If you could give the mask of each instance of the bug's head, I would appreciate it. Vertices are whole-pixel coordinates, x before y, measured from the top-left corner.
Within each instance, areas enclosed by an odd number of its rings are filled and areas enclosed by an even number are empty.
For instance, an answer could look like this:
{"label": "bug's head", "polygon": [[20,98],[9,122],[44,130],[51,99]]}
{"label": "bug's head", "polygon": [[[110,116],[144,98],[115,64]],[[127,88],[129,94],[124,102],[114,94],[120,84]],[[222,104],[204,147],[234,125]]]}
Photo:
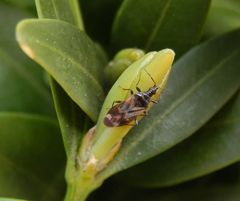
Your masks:
{"label": "bug's head", "polygon": [[158,89],[159,89],[159,87],[155,85],[149,89],[149,95],[150,97],[156,94]]}

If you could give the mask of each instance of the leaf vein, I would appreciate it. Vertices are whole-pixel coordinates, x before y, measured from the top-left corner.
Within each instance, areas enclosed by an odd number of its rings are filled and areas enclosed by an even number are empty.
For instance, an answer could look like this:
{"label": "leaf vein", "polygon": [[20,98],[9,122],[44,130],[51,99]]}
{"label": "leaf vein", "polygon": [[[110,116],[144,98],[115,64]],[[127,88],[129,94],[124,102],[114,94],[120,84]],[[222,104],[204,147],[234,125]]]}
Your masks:
{"label": "leaf vein", "polygon": [[156,126],[157,124],[161,123],[162,119],[166,117],[168,115],[179,105],[189,96],[198,88],[207,80],[215,74],[217,70],[221,69],[228,60],[235,56],[238,52],[237,50],[235,51],[223,60],[218,63],[218,65],[210,71],[209,72],[206,76],[204,76],[194,85],[187,91],[174,103],[158,118],[154,121],[152,123],[151,127],[148,128],[143,131],[138,137],[135,141],[130,144],[125,148],[124,152],[127,153],[143,140],[147,134],[152,130],[150,129],[152,128]]}
{"label": "leaf vein", "polygon": [[173,0],[167,0],[167,1],[163,9],[162,10],[162,14],[161,11],[155,27],[153,29],[147,41],[144,49],[147,50],[151,47],[150,46],[154,40],[156,36],[157,32],[162,24],[163,21],[166,16],[168,10],[172,1]]}

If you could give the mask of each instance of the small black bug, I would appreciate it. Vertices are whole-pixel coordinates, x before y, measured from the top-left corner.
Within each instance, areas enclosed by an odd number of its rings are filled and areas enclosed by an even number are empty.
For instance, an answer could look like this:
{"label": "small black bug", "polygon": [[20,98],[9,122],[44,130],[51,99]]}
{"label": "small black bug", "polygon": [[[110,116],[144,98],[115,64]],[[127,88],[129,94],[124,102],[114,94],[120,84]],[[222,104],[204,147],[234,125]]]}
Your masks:
{"label": "small black bug", "polygon": [[[137,117],[140,116],[145,116],[147,112],[147,108],[150,102],[154,103],[158,102],[150,99],[154,96],[159,88],[156,84],[156,83],[150,74],[145,70],[145,72],[149,75],[152,80],[154,84],[152,87],[151,87],[146,91],[141,91],[138,86],[140,79],[140,77],[136,85],[136,87],[137,93],[134,94],[133,90],[129,89],[124,89],[123,87],[123,90],[128,90],[132,93],[130,97],[123,101],[114,101],[111,108],[109,110],[106,115],[104,119],[104,124],[109,127],[117,127],[126,125],[130,125],[132,126],[137,124]],[[130,124],[134,119],[135,123],[136,124]]]}

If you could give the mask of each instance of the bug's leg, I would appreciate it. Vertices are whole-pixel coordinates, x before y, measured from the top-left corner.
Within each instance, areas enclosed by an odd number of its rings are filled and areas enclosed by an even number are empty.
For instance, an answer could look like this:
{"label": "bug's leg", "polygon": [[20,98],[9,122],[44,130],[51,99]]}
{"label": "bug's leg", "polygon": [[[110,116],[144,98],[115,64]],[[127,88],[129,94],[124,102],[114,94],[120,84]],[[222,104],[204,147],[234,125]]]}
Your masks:
{"label": "bug's leg", "polygon": [[130,91],[131,95],[135,94],[134,93],[132,89],[122,88],[124,87],[119,86],[121,89]]}
{"label": "bug's leg", "polygon": [[118,100],[117,101],[113,101],[112,106],[112,107],[117,103],[121,103],[123,101]]}
{"label": "bug's leg", "polygon": [[138,121],[136,117],[135,120],[135,125],[138,125]]}
{"label": "bug's leg", "polygon": [[139,92],[141,92],[141,89],[140,88],[136,86],[136,90]]}
{"label": "bug's leg", "polygon": [[156,104],[160,101],[157,100],[151,100],[152,103]]}
{"label": "bug's leg", "polygon": [[125,124],[125,125],[134,127],[134,126],[138,125],[138,122],[136,117],[134,120],[136,122],[132,124]]}
{"label": "bug's leg", "polygon": [[148,112],[146,110],[143,112],[144,113],[137,116],[143,116],[143,117],[148,115]]}
{"label": "bug's leg", "polygon": [[144,111],[142,116],[147,116],[148,114],[148,112],[146,110]]}

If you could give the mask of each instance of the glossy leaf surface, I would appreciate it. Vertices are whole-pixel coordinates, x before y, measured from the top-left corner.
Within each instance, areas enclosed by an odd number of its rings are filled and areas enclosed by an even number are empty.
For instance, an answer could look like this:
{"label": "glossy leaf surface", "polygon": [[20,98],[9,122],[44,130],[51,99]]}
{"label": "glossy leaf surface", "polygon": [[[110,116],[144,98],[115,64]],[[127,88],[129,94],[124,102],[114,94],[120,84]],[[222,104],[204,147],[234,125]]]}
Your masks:
{"label": "glossy leaf surface", "polygon": [[[67,156],[70,156],[71,154],[76,152],[81,135],[83,134],[88,127],[90,122],[91,122],[89,118],[67,94],[62,88],[54,79],[50,78],[50,83],[56,111],[58,118],[64,143],[65,149]],[[36,0],[36,5],[38,13],[39,18],[46,18],[59,19],[70,23],[77,26],[81,30],[83,30],[83,23],[81,19],[81,14],[79,11],[79,6],[76,0],[66,1],[58,0],[60,1],[48,1]]]}
{"label": "glossy leaf surface", "polygon": [[53,80],[51,80],[51,85],[52,89],[53,97],[55,104],[55,105],[59,123],[60,121],[60,126],[62,134],[64,144],[67,156],[75,157],[74,156],[74,155],[77,151],[81,138],[87,131],[89,127],[93,124],[92,122],[80,109],[66,94],[62,88]]}
{"label": "glossy leaf surface", "polygon": [[160,50],[165,48],[169,48],[173,49],[178,57],[181,55],[194,45],[200,38],[202,28],[204,24],[210,1],[211,0],[154,0],[150,1],[140,0],[125,0],[118,11],[113,25],[112,34],[112,48],[115,50],[128,47],[134,47],[141,48],[147,51],[152,50]]}
{"label": "glossy leaf surface", "polygon": [[54,111],[53,107],[52,102],[48,88],[49,87],[46,83],[44,74],[40,68],[26,56],[24,54],[19,47],[15,39],[15,27],[18,21],[22,19],[31,16],[26,13],[15,8],[10,7],[0,2],[0,26],[2,27],[0,30],[0,87],[1,94],[0,99],[0,111],[8,111],[23,112],[47,115],[54,115]]}
{"label": "glossy leaf surface", "polygon": [[35,0],[38,13],[39,17],[42,18],[58,19],[64,21],[68,22],[73,25],[75,25],[81,29],[82,31],[83,27],[83,24],[80,12],[79,13],[79,8],[78,1],[76,0],[67,0],[69,1],[63,0],[47,0],[49,1],[43,0]]}
{"label": "glossy leaf surface", "polygon": [[227,0],[229,1],[221,0],[212,0],[212,1],[205,27],[205,33],[207,36],[211,36],[218,35],[222,33],[225,33],[232,30],[240,27],[240,1],[238,0]]}
{"label": "glossy leaf surface", "polygon": [[101,61],[99,61],[96,46],[85,34],[75,27],[67,23],[56,20],[49,20],[46,19],[42,20],[29,20],[23,21],[18,25],[17,36],[19,42],[22,48],[29,56],[42,65],[45,69],[63,88],[72,99],[95,121],[99,112],[104,95],[101,85],[102,78],[100,74],[101,68],[103,68]]}
{"label": "glossy leaf surface", "polygon": [[[210,173],[240,160],[240,135],[239,137],[240,129],[240,93],[228,104],[205,126],[190,138],[172,149],[149,161],[132,169],[125,175],[128,180],[139,185],[155,187],[166,186],[182,182]],[[146,177],[142,175],[149,175]]]}
{"label": "glossy leaf surface", "polygon": [[51,201],[56,200],[60,200],[62,195],[61,191],[64,185],[63,178],[64,178],[63,174],[65,159],[62,142],[60,137],[58,125],[53,120],[34,115],[7,113],[1,113],[0,116],[0,165],[1,163],[0,172],[0,195],[6,197],[12,197],[23,198],[33,200]]}

